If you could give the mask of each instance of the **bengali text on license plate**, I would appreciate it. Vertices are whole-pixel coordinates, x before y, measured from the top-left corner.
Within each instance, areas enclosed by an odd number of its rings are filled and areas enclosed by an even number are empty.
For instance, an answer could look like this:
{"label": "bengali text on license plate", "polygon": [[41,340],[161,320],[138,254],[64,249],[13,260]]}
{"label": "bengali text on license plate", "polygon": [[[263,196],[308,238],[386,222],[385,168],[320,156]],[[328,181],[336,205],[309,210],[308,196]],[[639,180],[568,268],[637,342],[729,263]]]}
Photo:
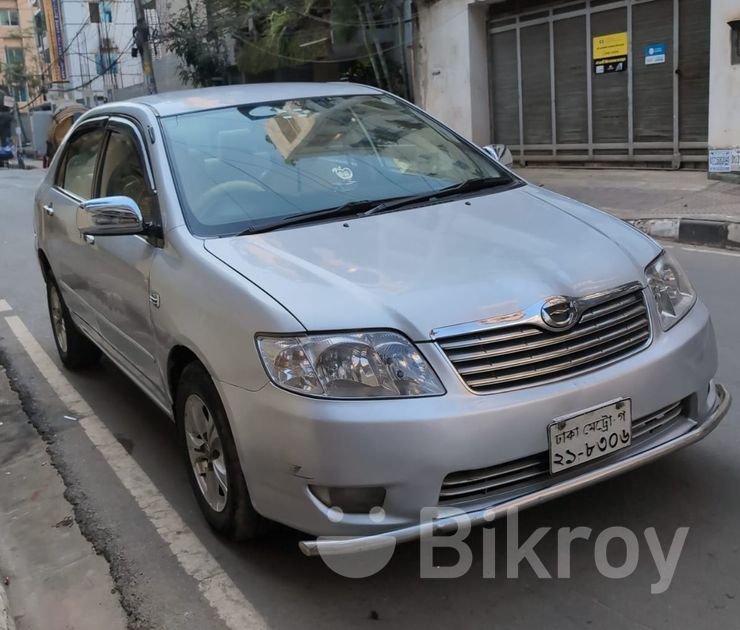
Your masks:
{"label": "bengali text on license plate", "polygon": [[547,427],[550,447],[550,472],[556,473],[574,466],[588,462],[627,446],[631,443],[631,399],[620,399],[591,410],[584,411],[574,415],[556,419]]}

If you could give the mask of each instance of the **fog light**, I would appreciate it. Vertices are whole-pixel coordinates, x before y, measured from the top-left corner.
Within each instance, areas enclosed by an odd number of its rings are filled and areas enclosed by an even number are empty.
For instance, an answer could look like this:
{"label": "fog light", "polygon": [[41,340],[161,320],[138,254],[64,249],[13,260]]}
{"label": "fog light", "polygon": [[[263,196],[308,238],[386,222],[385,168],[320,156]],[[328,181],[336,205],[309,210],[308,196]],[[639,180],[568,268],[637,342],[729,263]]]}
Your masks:
{"label": "fog light", "polygon": [[337,487],[309,486],[311,491],[322,503],[328,507],[340,508],[345,513],[366,514],[376,507],[382,507],[385,499],[386,491],[384,487]]}

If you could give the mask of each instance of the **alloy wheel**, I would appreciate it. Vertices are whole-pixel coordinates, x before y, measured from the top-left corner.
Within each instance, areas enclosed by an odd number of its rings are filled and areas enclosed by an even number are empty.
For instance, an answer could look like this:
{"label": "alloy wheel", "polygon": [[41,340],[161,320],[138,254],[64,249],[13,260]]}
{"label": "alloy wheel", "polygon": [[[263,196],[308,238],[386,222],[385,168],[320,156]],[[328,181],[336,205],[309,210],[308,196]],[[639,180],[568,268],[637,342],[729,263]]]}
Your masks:
{"label": "alloy wheel", "polygon": [[66,327],[64,316],[64,311],[60,295],[56,286],[52,286],[50,290],[50,305],[52,326],[55,337],[60,348],[63,353],[67,353],[68,345]]}
{"label": "alloy wheel", "polygon": [[192,394],[185,401],[184,416],[184,427],[189,458],[198,487],[209,506],[216,512],[222,512],[226,506],[228,495],[228,479],[224,454],[220,437],[211,412],[203,400],[198,395]]}

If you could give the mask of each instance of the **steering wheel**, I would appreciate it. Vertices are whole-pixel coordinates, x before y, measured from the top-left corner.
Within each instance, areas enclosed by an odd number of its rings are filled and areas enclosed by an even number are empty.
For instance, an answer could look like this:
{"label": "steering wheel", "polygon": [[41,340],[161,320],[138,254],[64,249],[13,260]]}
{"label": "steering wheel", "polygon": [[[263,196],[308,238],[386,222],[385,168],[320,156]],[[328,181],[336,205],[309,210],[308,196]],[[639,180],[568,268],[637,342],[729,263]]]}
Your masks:
{"label": "steering wheel", "polygon": [[[222,201],[224,196],[237,195],[247,193],[260,193],[265,191],[265,188],[254,182],[239,180],[233,180],[219,184],[208,190],[198,199],[197,206],[201,212],[201,219],[207,218],[212,219],[219,214],[219,210],[223,205],[217,202]],[[234,207],[238,205],[238,201],[232,197],[228,199],[229,203],[225,207],[231,206]],[[226,220],[231,220],[244,217],[239,217],[227,216]],[[212,221],[206,221],[208,224]]]}

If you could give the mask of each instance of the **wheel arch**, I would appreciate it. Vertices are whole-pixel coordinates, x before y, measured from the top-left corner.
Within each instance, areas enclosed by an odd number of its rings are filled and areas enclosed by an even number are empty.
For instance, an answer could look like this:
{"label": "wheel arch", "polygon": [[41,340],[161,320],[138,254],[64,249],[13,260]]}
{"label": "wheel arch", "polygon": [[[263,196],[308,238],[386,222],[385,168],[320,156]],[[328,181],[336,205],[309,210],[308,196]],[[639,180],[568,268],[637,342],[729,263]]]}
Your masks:
{"label": "wheel arch", "polygon": [[203,365],[203,363],[195,352],[185,345],[176,345],[169,351],[167,362],[167,385],[173,404],[176,398],[177,388],[181,376],[186,366],[193,362],[197,362]]}
{"label": "wheel arch", "polygon": [[50,264],[48,258],[43,250],[39,248],[37,252],[39,263],[44,281],[48,283],[53,276]]}

